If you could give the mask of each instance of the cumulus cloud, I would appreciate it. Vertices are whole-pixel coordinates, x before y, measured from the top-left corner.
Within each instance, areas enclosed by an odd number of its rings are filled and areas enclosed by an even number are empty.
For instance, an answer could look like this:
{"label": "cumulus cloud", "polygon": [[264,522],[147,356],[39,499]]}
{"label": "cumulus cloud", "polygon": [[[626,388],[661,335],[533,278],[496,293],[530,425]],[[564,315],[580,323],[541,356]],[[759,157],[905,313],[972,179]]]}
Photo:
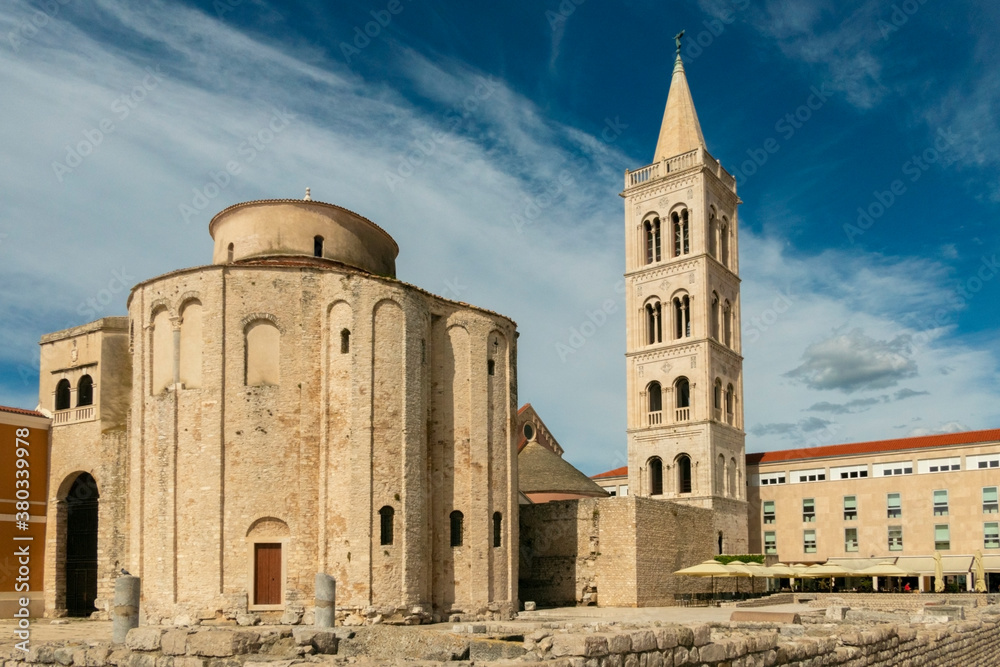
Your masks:
{"label": "cumulus cloud", "polygon": [[802,364],[785,375],[804,384],[812,389],[837,390],[847,393],[865,389],[879,389],[893,386],[903,379],[916,376],[918,367],[912,356],[910,335],[901,335],[887,341],[877,340],[865,335],[861,329],[855,329],[850,332],[810,345],[805,351]]}

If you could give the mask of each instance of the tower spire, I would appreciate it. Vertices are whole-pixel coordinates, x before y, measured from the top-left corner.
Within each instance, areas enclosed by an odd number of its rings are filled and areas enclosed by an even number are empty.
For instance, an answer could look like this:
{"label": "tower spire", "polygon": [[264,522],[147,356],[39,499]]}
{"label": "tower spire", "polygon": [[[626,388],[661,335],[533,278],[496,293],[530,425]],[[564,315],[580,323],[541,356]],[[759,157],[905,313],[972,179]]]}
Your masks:
{"label": "tower spire", "polygon": [[680,52],[680,41],[684,34],[682,30],[675,38],[677,52],[669,91],[654,158],[654,163],[700,148],[706,147],[686,77]]}

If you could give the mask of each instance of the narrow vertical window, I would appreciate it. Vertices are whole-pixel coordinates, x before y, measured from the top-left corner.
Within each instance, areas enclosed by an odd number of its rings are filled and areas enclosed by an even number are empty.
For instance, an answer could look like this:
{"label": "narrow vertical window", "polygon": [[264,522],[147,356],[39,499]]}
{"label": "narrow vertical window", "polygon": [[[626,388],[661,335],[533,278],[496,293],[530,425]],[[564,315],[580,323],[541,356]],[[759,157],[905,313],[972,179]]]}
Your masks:
{"label": "narrow vertical window", "polygon": [[949,514],[948,491],[946,490],[935,490],[933,493],[933,512],[934,516],[946,516]]}
{"label": "narrow vertical window", "polygon": [[811,498],[807,498],[802,500],[803,506],[803,522],[815,522],[816,515],[815,514],[815,500]]}
{"label": "narrow vertical window", "polygon": [[719,297],[717,293],[713,292],[712,297],[711,321],[710,324],[711,328],[710,333],[711,337],[718,341],[721,341],[720,329],[721,307]]}
{"label": "narrow vertical window", "polygon": [[982,509],[983,513],[998,513],[998,487],[984,487],[982,490],[982,499],[983,505]]}
{"label": "narrow vertical window", "polygon": [[723,330],[724,344],[728,347],[733,348],[733,323],[732,310],[730,302],[726,300],[723,306]]}
{"label": "narrow vertical window", "polygon": [[692,489],[691,462],[687,455],[681,455],[677,460],[678,489],[680,493],[691,493]]}
{"label": "narrow vertical window", "polygon": [[776,533],[772,531],[764,532],[764,553],[768,555],[777,554],[776,539]]}
{"label": "narrow vertical window", "polygon": [[384,506],[379,510],[380,520],[380,545],[392,545],[394,540],[394,508],[390,506]]}
{"label": "narrow vertical window", "polygon": [[654,218],[645,222],[643,226],[645,233],[646,264],[650,264],[661,260],[661,239],[660,222],[659,218]]}
{"label": "narrow vertical window", "polygon": [[678,339],[691,336],[690,307],[690,299],[688,295],[673,298],[674,322],[674,338]]}
{"label": "narrow vertical window", "polygon": [[502,514],[499,512],[494,512],[493,517],[493,547],[498,548],[502,546]]}
{"label": "narrow vertical window", "polygon": [[813,529],[803,531],[803,549],[805,553],[816,553],[817,551],[816,531]]}
{"label": "narrow vertical window", "polygon": [[229,243],[227,251],[227,263],[232,263],[234,260],[234,243]]}
{"label": "narrow vertical window", "polygon": [[716,239],[718,223],[717,225],[716,215],[713,210],[710,216],[708,234],[709,254],[714,258],[718,259],[717,250],[717,243]]}
{"label": "narrow vertical window", "polygon": [[648,464],[650,483],[650,495],[662,495],[663,491],[663,474],[662,461],[658,458],[651,458]]}
{"label": "narrow vertical window", "polygon": [[662,389],[660,384],[654,381],[647,386],[647,398],[648,402],[647,406],[648,424],[650,427],[662,424]]}
{"label": "narrow vertical window", "polygon": [[729,263],[729,227],[727,219],[724,217],[720,228],[721,263],[728,268],[730,264]]}
{"label": "narrow vertical window", "polygon": [[340,348],[341,354],[345,354],[349,353],[350,349],[350,338],[351,334],[349,330],[345,328],[341,332],[341,343]]}
{"label": "narrow vertical window", "polygon": [[989,549],[1000,549],[1000,523],[996,522],[990,522],[988,523],[984,523],[984,548]]}
{"label": "narrow vertical window", "polygon": [[772,524],[776,523],[776,516],[775,501],[763,501],[763,524]]}
{"label": "narrow vertical window", "polygon": [[675,403],[676,412],[675,417],[676,421],[687,421],[691,419],[690,410],[690,385],[687,378],[681,377],[674,383]]}
{"label": "narrow vertical window", "polygon": [[725,400],[727,420],[728,423],[732,425],[735,411],[735,394],[733,385],[729,384],[726,389]]}
{"label": "narrow vertical window", "polygon": [[93,405],[93,381],[90,375],[83,375],[78,383],[77,398],[77,407]]}
{"label": "narrow vertical window", "polygon": [[887,518],[900,518],[902,513],[901,508],[901,493],[889,493],[887,496]]}
{"label": "narrow vertical window", "polygon": [[845,552],[855,552],[859,551],[858,536],[858,528],[845,528]]}
{"label": "narrow vertical window", "polygon": [[487,361],[487,367],[488,375],[492,377],[495,373],[495,361],[491,359]]}
{"label": "narrow vertical window", "polygon": [[950,526],[945,524],[934,525],[935,550],[937,551],[950,550]]}
{"label": "narrow vertical window", "polygon": [[463,544],[463,530],[464,516],[461,511],[455,510],[450,515],[450,545],[453,547],[461,547]]}
{"label": "narrow vertical window", "polygon": [[688,209],[684,209],[681,214],[681,244],[682,254],[690,254],[689,215]]}
{"label": "narrow vertical window", "polygon": [[716,414],[716,419],[721,420],[723,404],[723,392],[721,379],[717,378],[714,385],[714,393],[713,397],[714,403],[713,403]]}
{"label": "narrow vertical window", "polygon": [[70,399],[71,387],[69,380],[63,379],[57,383],[55,393],[55,410],[63,410],[71,408],[71,397]]}
{"label": "narrow vertical window", "polygon": [[857,497],[852,495],[853,496],[844,496],[843,501],[843,512],[844,520],[857,520]]}
{"label": "narrow vertical window", "polygon": [[314,257],[323,257],[324,238],[321,236],[315,236],[314,239],[314,250],[313,248]]}
{"label": "narrow vertical window", "polygon": [[889,551],[903,551],[903,535],[902,526],[888,526],[888,547]]}

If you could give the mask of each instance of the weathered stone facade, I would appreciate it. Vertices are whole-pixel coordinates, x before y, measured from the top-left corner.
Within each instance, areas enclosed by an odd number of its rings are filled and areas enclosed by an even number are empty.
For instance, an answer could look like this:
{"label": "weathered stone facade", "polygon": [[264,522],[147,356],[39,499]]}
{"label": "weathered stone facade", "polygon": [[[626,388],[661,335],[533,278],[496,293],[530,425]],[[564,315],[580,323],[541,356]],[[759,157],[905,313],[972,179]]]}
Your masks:
{"label": "weathered stone facade", "polygon": [[[144,621],[152,624],[176,617],[202,619],[253,613],[308,620],[315,572],[326,572],[338,579],[337,607],[412,623],[454,611],[502,616],[516,607],[517,562],[510,557],[518,540],[516,447],[511,428],[516,408],[516,334],[514,322],[494,313],[437,297],[394,279],[395,242],[372,222],[338,207],[313,201],[275,200],[237,205],[217,215],[210,227],[216,242],[213,265],[177,271],[137,284],[128,298],[129,318],[115,321],[116,366],[103,365],[102,388],[119,393],[107,425],[100,404],[94,424],[60,427],[58,410],[53,442],[53,509],[57,507],[74,470],[91,471],[100,489],[101,600],[106,611],[113,572],[123,566],[141,579]],[[46,337],[61,345],[83,345],[106,330],[98,326],[93,333],[71,330]],[[47,585],[50,614],[60,610],[58,567],[52,567]],[[51,405],[44,379],[50,372],[43,354],[42,405]],[[59,560],[59,538],[52,536],[48,559]]]}

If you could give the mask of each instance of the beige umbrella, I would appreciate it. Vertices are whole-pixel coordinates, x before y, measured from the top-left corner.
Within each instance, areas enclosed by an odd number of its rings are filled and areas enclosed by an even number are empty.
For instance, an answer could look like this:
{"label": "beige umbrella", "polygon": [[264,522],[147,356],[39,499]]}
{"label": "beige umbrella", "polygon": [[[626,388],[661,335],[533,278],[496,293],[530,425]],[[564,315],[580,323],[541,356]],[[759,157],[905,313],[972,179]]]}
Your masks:
{"label": "beige umbrella", "polygon": [[712,577],[712,582],[713,596],[714,598],[714,577],[727,577],[732,576],[734,571],[730,567],[719,562],[713,559],[710,559],[696,565],[673,572],[676,575],[698,577]]}
{"label": "beige umbrella", "polygon": [[943,571],[943,565],[940,553],[936,551],[934,557],[935,566],[934,577],[934,589],[936,593],[943,593],[945,589],[945,583]]}
{"label": "beige umbrella", "polygon": [[901,577],[912,576],[912,573],[896,565],[890,560],[880,562],[875,565],[856,571],[856,576],[887,577]]}
{"label": "beige umbrella", "polygon": [[986,575],[981,551],[977,549],[975,553],[974,560],[975,588],[975,592],[980,593],[986,593],[987,591]]}
{"label": "beige umbrella", "polygon": [[847,576],[850,572],[841,566],[834,564],[827,563],[822,565],[818,564],[812,565],[805,569],[802,576],[810,578],[830,578],[830,589],[833,590],[833,578]]}

